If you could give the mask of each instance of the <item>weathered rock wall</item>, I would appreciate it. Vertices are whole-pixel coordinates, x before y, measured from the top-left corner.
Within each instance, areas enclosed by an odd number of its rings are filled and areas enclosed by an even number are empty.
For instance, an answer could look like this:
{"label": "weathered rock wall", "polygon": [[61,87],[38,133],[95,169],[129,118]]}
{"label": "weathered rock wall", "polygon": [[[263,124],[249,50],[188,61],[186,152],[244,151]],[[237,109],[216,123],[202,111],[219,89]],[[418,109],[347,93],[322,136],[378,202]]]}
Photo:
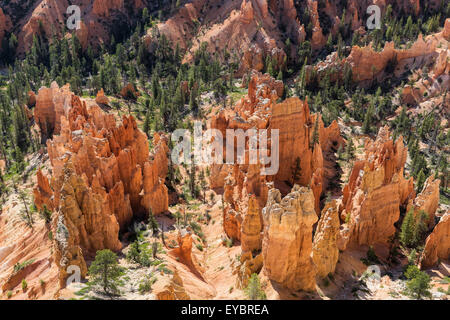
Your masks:
{"label": "weathered rock wall", "polygon": [[282,198],[280,192],[276,189],[270,189],[267,205],[263,210],[264,222],[264,235],[262,249],[264,263],[263,272],[272,280],[289,289],[310,291],[315,289],[315,282],[316,270],[311,256],[312,252],[312,229],[318,218],[315,212],[314,205],[314,195],[311,189],[296,185],[288,195]]}

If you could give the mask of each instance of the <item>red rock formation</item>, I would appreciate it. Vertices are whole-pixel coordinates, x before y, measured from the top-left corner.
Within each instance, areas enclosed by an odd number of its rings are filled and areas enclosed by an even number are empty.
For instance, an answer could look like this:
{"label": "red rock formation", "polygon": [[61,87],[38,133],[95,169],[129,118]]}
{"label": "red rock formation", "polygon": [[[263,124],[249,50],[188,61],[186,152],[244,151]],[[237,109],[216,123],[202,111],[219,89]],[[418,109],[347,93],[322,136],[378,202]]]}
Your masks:
{"label": "red rock formation", "polygon": [[337,246],[337,241],[340,226],[339,215],[336,201],[332,201],[327,204],[322,211],[320,219],[317,225],[313,243],[313,253],[312,257],[317,270],[317,275],[322,278],[334,273],[336,265],[338,261],[339,254],[339,250]]}
{"label": "red rock formation", "polygon": [[127,98],[132,97],[137,98],[140,94],[131,83],[129,83],[123,87],[120,92],[120,94],[123,98]]}
{"label": "red rock formation", "polygon": [[325,44],[327,40],[323,34],[323,31],[320,25],[319,19],[318,6],[318,1],[308,0],[308,6],[311,17],[311,18],[313,25],[313,32],[311,41],[311,45],[313,50],[318,50],[322,48]]}
{"label": "red rock formation", "polygon": [[[11,299],[54,299],[58,289],[58,268],[52,255],[53,249],[53,242],[49,234],[49,225],[42,219],[38,219],[35,214],[33,228],[30,228],[28,224],[20,217],[24,209],[17,195],[13,193],[7,199],[6,203],[3,203],[0,213],[0,295],[0,299],[7,299],[7,292],[11,291],[13,295]],[[29,288],[24,292],[20,287],[22,280],[26,280]],[[14,266],[22,264],[25,266],[19,270]],[[22,189],[27,192],[30,189]],[[33,181],[36,183],[34,176]]]}
{"label": "red rock formation", "polygon": [[387,42],[381,52],[374,51],[371,45],[363,47],[354,46],[350,54],[342,63],[349,63],[352,68],[353,80],[356,81],[371,80],[381,72],[384,71],[389,62],[392,61],[396,62],[397,64],[404,60],[428,55],[434,52],[436,48],[437,41],[431,40],[425,42],[421,34],[418,39],[409,49],[394,49],[394,42]]}
{"label": "red rock formation", "polygon": [[448,212],[442,216],[439,222],[435,227],[431,234],[427,237],[424,250],[421,257],[420,262],[421,268],[429,268],[435,266],[439,260],[446,260],[450,259],[450,213]]}
{"label": "red rock formation", "polygon": [[445,22],[444,28],[442,32],[442,36],[447,40],[450,41],[450,18],[447,18]]}
{"label": "red rock formation", "polygon": [[[242,222],[245,218],[244,213],[250,210],[249,195],[255,194],[260,208],[264,207],[267,197],[267,181],[283,182],[287,181],[292,183],[292,173],[298,157],[300,161],[300,176],[296,183],[303,185],[310,185],[314,193],[316,210],[319,211],[320,197],[328,182],[334,175],[333,162],[329,157],[343,142],[336,121],[330,127],[325,128],[320,116],[317,130],[319,136],[318,143],[312,148],[313,133],[317,115],[310,115],[307,102],[303,102],[297,98],[291,98],[277,104],[276,100],[283,95],[284,86],[281,81],[277,81],[266,74],[254,73],[248,85],[248,95],[241,100],[232,110],[223,110],[217,115],[211,117],[211,127],[219,129],[226,138],[226,129],[238,129],[247,130],[251,128],[279,130],[279,170],[274,176],[261,176],[262,165],[213,165],[211,183],[213,188],[224,187],[224,231],[230,237],[237,240],[242,240],[241,234]],[[227,145],[235,141],[226,141]],[[224,149],[224,158],[227,150]]]}
{"label": "red rock formation", "polygon": [[157,214],[168,210],[168,190],[164,183],[164,181],[168,171],[168,159],[167,155],[169,151],[166,142],[166,138],[159,135],[156,132],[152,141],[155,145],[154,150],[151,156],[151,160],[144,164],[143,173],[143,190],[144,192],[142,196],[141,204],[148,213],[149,209],[155,214]]}
{"label": "red rock formation", "polygon": [[314,207],[314,195],[311,189],[296,185],[288,195],[282,199],[279,190],[275,189],[270,189],[267,205],[263,210],[264,222],[264,235],[262,249],[264,263],[263,272],[272,280],[289,289],[311,291],[315,289],[315,279],[316,273],[314,264],[311,257],[312,249],[312,230],[313,226],[318,220]]}
{"label": "red rock formation", "polygon": [[[176,13],[163,23],[157,25],[160,34],[164,34],[171,42],[179,44],[181,48],[188,49],[184,62],[191,61],[202,43],[206,43],[207,50],[211,52],[235,51],[244,54],[240,68],[237,72],[237,76],[241,76],[253,66],[258,71],[262,70],[264,60],[267,55],[277,62],[273,65],[276,70],[284,67],[286,55],[291,55],[295,50],[293,45],[290,52],[286,52],[285,38],[287,34],[296,44],[305,40],[305,32],[297,17],[297,11],[292,0],[283,1],[279,3],[266,0],[251,0],[229,1],[219,3],[203,0],[195,0],[182,5]],[[151,51],[154,47],[154,34],[150,30],[145,37],[145,41]],[[200,29],[193,21],[200,21]]]}
{"label": "red rock formation", "polygon": [[176,269],[172,278],[169,283],[168,282],[160,292],[156,292],[156,296],[157,300],[191,300],[190,296],[187,294],[185,289],[181,278]]}
{"label": "red rock formation", "polygon": [[[119,229],[125,229],[134,215],[147,215],[150,208],[155,215],[168,209],[167,189],[164,184],[168,164],[166,139],[156,134],[154,140],[154,153],[150,159],[147,136],[139,130],[133,117],[123,117],[122,125],[116,126],[114,115],[105,113],[96,105],[89,107],[65,87],[64,94],[71,95],[70,103],[65,104],[65,110],[60,118],[60,134],[47,141],[47,148],[53,171],[51,182],[53,192],[49,190],[48,181],[38,171],[38,185],[34,192],[37,206],[41,207],[45,203],[56,212],[58,218],[53,221],[58,246],[55,254],[61,270],[60,277],[62,287],[66,277],[66,266],[77,265],[85,271],[83,255],[105,248],[118,250],[122,247],[118,237]],[[61,101],[56,95],[61,92],[55,91],[54,99]],[[41,121],[42,126],[46,128],[46,123]]]}
{"label": "red rock formation", "polygon": [[71,102],[71,96],[72,94],[68,85],[64,86],[61,89],[56,82],[53,82],[50,88],[44,87],[40,89],[36,98],[36,106],[34,110],[34,118],[40,129],[43,143],[54,134],[59,134],[61,129],[61,118],[67,111]]}
{"label": "red rock formation", "polygon": [[365,154],[363,159],[355,162],[347,184],[343,190],[343,198],[341,210],[341,220],[346,222],[341,229],[339,244],[339,249],[344,251],[348,244],[364,245],[372,245],[376,243],[387,243],[389,239],[395,232],[394,224],[400,218],[400,206],[406,206],[408,200],[414,198],[413,179],[406,180],[403,175],[404,166],[407,155],[407,150],[403,143],[403,138],[399,137],[395,143],[390,138],[390,133],[387,127],[382,127],[375,141],[367,140],[365,146]]}
{"label": "red rock formation", "polygon": [[3,11],[1,7],[0,9],[0,48],[1,50],[1,46],[5,32],[6,28],[6,16],[5,16]]}
{"label": "red rock formation", "polygon": [[124,6],[124,1],[122,0],[97,0],[93,1],[93,13],[97,15],[102,16],[108,17],[110,14],[110,10],[123,10]]}
{"label": "red rock formation", "polygon": [[[18,39],[18,44],[17,53],[22,54],[28,51],[32,44],[32,38],[36,34],[46,37],[50,42],[53,34],[61,38],[65,37],[69,38],[76,33],[84,50],[90,43],[94,49],[101,43],[109,42],[112,32],[112,26],[118,23],[122,23],[126,24],[125,18],[130,19],[145,6],[151,10],[158,6],[154,1],[148,0],[138,0],[128,1],[129,7],[125,6],[124,0],[78,0],[74,1],[60,0],[30,0],[28,1],[17,1],[3,6],[4,11],[10,13],[13,20],[12,24],[15,28],[15,33]],[[66,26],[68,15],[65,13],[69,5],[78,5],[81,9],[81,17],[82,19],[80,29],[74,30],[70,30],[65,35],[60,31]],[[21,10],[24,12],[19,15],[15,13]],[[130,8],[135,10],[128,10]]]}
{"label": "red rock formation", "polygon": [[247,212],[244,217],[241,226],[241,247],[243,252],[248,252],[259,251],[261,248],[261,234],[262,228],[259,204],[255,195],[251,195],[248,201],[248,208]]}
{"label": "red rock formation", "polygon": [[[23,24],[16,35],[18,39],[18,46],[17,50],[19,53],[23,53],[27,51],[31,48],[34,34],[40,34],[49,38],[50,39],[55,32],[60,36],[60,28],[56,28],[55,26],[64,25],[66,24],[65,14],[70,2],[66,0],[57,1],[51,0],[39,0],[33,5],[27,15],[24,21],[22,21]],[[19,20],[14,23],[20,25]]]}
{"label": "red rock formation", "polygon": [[261,270],[263,266],[263,256],[261,253],[253,257],[252,252],[243,252],[240,257],[240,263],[237,267],[233,272],[236,276],[236,287],[240,289],[246,288],[248,285],[248,280],[250,279],[251,275],[255,273],[258,274]]}
{"label": "red rock formation", "polygon": [[31,108],[35,106],[36,104],[36,96],[34,92],[33,91],[29,91],[28,93],[28,97],[27,106]]}
{"label": "red rock formation", "polygon": [[51,211],[53,210],[53,202],[52,200],[53,192],[48,181],[47,177],[43,175],[41,170],[39,169],[36,174],[37,178],[37,187],[33,190],[34,198],[34,202],[38,210],[43,209],[44,205]]}
{"label": "red rock formation", "polygon": [[178,231],[178,247],[172,250],[171,253],[175,256],[183,263],[190,267],[193,267],[192,252],[192,238],[190,233],[185,229],[183,229]]}
{"label": "red rock formation", "polygon": [[440,180],[436,179],[435,181],[433,174],[426,181],[422,191],[415,199],[411,199],[408,205],[407,211],[413,209],[416,214],[423,211],[427,214],[428,218],[427,222],[428,222],[429,227],[433,227],[435,222],[435,214],[439,204],[440,191],[439,190]]}
{"label": "red rock formation", "polygon": [[95,101],[98,104],[109,105],[109,99],[105,96],[103,88],[97,93]]}

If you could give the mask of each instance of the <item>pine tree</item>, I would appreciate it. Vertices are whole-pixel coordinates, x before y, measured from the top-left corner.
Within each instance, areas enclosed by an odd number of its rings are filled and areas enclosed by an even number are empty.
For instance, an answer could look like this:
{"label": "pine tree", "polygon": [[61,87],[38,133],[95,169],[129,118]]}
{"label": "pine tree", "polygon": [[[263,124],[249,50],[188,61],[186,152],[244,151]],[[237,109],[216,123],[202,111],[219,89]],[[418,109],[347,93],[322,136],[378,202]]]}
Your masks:
{"label": "pine tree", "polygon": [[266,300],[267,298],[265,292],[262,290],[258,275],[255,273],[253,273],[250,278],[248,284],[248,285],[244,290],[244,291],[246,295],[249,300]]}
{"label": "pine tree", "polygon": [[330,33],[326,44],[326,48],[328,52],[332,52],[333,48],[333,38],[331,33]]}
{"label": "pine tree", "polygon": [[139,265],[140,261],[140,249],[138,240],[136,240],[131,243],[131,244],[126,255],[126,259],[131,262],[138,263]]}
{"label": "pine tree", "polygon": [[159,225],[153,213],[151,208],[149,208],[148,226],[149,226],[152,231],[154,235],[158,233],[159,229]]}
{"label": "pine tree", "polygon": [[362,126],[363,131],[365,134],[369,134],[371,131],[371,127],[374,109],[373,103],[370,103],[370,104],[367,110],[366,111],[364,118],[363,127]]}
{"label": "pine tree", "polygon": [[267,73],[272,76],[274,71],[273,70],[272,61],[268,55],[266,58],[266,65],[265,63],[266,69],[266,73]]}
{"label": "pine tree", "polygon": [[413,236],[414,244],[415,246],[419,245],[422,241],[427,230],[427,223],[426,223],[429,219],[428,215],[425,211],[421,210],[415,218],[415,220],[413,232]]}
{"label": "pine tree", "polygon": [[345,153],[346,157],[346,160],[351,160],[354,156],[354,145],[353,141],[350,136],[350,138],[348,140],[346,147]]}
{"label": "pine tree", "polygon": [[402,223],[400,236],[400,240],[403,245],[407,247],[412,247],[414,244],[414,233],[415,225],[414,210],[412,209],[407,212],[407,213]]}
{"label": "pine tree", "polygon": [[420,170],[417,176],[416,188],[417,192],[420,192],[422,189],[426,179],[425,175],[422,168]]}
{"label": "pine tree", "polygon": [[278,77],[277,75],[277,80],[283,80],[283,74],[282,70],[279,70]]}
{"label": "pine tree", "polygon": [[426,273],[422,271],[420,271],[418,267],[414,265],[410,265],[406,270],[405,275],[408,280],[406,285],[407,287],[407,291],[413,298],[417,299],[421,299],[424,297],[431,298],[432,296],[430,291],[431,287],[431,280],[430,276]]}
{"label": "pine tree", "polygon": [[293,185],[300,179],[301,175],[301,164],[300,159],[298,156],[295,161],[295,163],[293,167],[292,168],[292,183]]}
{"label": "pine tree", "polygon": [[123,269],[119,266],[117,256],[115,253],[108,249],[97,251],[95,259],[92,263],[89,269],[90,282],[94,285],[100,286],[105,294],[110,295],[116,295],[120,293],[119,287],[122,283],[119,278],[123,275]]}

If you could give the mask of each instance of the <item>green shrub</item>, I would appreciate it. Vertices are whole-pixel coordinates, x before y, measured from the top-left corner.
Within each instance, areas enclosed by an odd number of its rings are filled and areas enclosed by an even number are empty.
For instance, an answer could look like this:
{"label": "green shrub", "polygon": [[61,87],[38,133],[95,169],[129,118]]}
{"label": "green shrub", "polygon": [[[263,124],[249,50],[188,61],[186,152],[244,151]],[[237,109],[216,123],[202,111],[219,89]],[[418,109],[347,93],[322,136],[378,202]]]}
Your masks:
{"label": "green shrub", "polygon": [[408,280],[406,285],[407,287],[407,294],[416,299],[421,299],[422,297],[426,297],[431,298],[431,291],[430,293],[431,285],[431,279],[429,275],[422,271],[420,271],[418,267],[414,265],[410,265],[405,272],[405,276]]}
{"label": "green shrub", "polygon": [[24,278],[21,283],[22,289],[24,292],[27,290],[28,285],[26,280]]}
{"label": "green shrub", "polygon": [[366,258],[361,258],[361,261],[366,265],[379,264],[380,262],[372,246],[370,246],[366,254]]}
{"label": "green shrub", "polygon": [[13,272],[16,273],[18,272],[29,265],[33,263],[34,263],[35,260],[33,259],[25,261],[24,262],[20,263],[19,262],[15,264],[13,268]]}
{"label": "green shrub", "polygon": [[[144,241],[142,235],[139,235],[137,240],[136,240],[131,244],[129,249],[126,255],[126,258],[128,261],[136,263],[144,267],[149,267],[152,261],[151,260],[152,252],[155,248],[150,249],[149,244]],[[157,246],[156,249],[157,251]]]}
{"label": "green shrub", "polygon": [[445,284],[450,284],[450,277],[449,276],[445,276],[441,282]]}
{"label": "green shrub", "polygon": [[51,222],[52,212],[48,209],[46,205],[44,204],[42,209],[41,209],[39,213],[42,219],[44,219],[47,224]]}
{"label": "green shrub", "polygon": [[232,238],[227,238],[225,241],[225,245],[229,248],[230,248],[232,247],[234,242]]}
{"label": "green shrub", "polygon": [[253,273],[250,278],[248,284],[248,285],[244,290],[245,294],[249,300],[266,300],[267,298],[265,293],[264,290],[262,290],[258,275],[254,273]]}
{"label": "green shrub", "polygon": [[139,286],[138,290],[140,294],[143,294],[147,292],[150,292],[152,288],[152,286],[156,280],[155,278],[151,279],[145,278],[139,285]]}

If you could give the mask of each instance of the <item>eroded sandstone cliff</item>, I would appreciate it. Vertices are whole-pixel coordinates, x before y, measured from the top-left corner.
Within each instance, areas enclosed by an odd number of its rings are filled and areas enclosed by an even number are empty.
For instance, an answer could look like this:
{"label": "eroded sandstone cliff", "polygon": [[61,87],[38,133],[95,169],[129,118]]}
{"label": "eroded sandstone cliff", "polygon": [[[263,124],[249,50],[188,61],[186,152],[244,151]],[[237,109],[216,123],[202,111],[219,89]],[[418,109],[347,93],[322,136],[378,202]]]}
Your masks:
{"label": "eroded sandstone cliff", "polygon": [[[282,96],[284,88],[281,81],[276,81],[267,74],[253,73],[248,86],[248,95],[235,105],[232,110],[223,109],[211,118],[211,127],[220,130],[225,138],[227,129],[268,129],[269,134],[274,130],[278,130],[279,134],[278,148],[279,152],[279,167],[277,172],[272,175],[261,175],[265,167],[260,164],[248,164],[248,153],[246,164],[224,165],[213,165],[211,171],[211,187],[216,188],[224,187],[224,230],[228,236],[237,240],[241,240],[241,226],[249,201],[249,195],[254,194],[258,201],[259,212],[265,206],[267,198],[267,182],[272,181],[277,183],[290,184],[298,183],[304,186],[310,185],[314,193],[316,212],[320,212],[320,198],[323,191],[335,174],[333,160],[334,153],[343,143],[337,122],[333,122],[329,127],[325,127],[319,114],[310,114],[308,103],[297,98],[291,98],[279,103],[275,102]],[[235,142],[226,140],[226,144],[231,144],[231,148],[237,149]],[[250,147],[246,141],[246,151]],[[273,143],[270,139],[267,148]],[[226,148],[224,148],[224,159],[226,156]],[[314,131],[318,133],[314,139]],[[317,140],[313,146],[313,139]]]}
{"label": "eroded sandstone cliff", "polygon": [[403,174],[407,155],[407,150],[403,143],[403,138],[399,137],[395,142],[390,138],[390,133],[387,127],[381,127],[375,141],[367,140],[365,144],[365,153],[363,159],[356,161],[350,175],[348,184],[344,186],[342,205],[340,212],[341,221],[345,221],[341,229],[339,242],[339,250],[344,250],[349,244],[364,245],[372,245],[376,243],[382,243],[387,244],[389,240],[394,234],[396,230],[394,224],[400,219],[400,206],[406,206],[408,200],[414,198],[413,178],[406,180]]}
{"label": "eroded sandstone cliff", "polygon": [[439,260],[444,261],[450,259],[450,213],[447,212],[440,220],[430,235],[427,237],[423,253],[420,260],[420,264],[422,268],[429,268],[435,266]]}
{"label": "eroded sandstone cliff", "polygon": [[317,270],[317,275],[322,278],[334,273],[339,255],[339,250],[337,246],[337,240],[339,233],[340,224],[337,204],[335,200],[326,204],[323,210],[315,231],[313,245],[313,255],[312,257]]}
{"label": "eroded sandstone cliff", "polygon": [[289,289],[311,291],[315,289],[315,282],[316,270],[311,256],[312,252],[312,232],[313,226],[318,220],[314,207],[314,195],[311,189],[295,185],[290,193],[283,198],[278,190],[274,188],[269,191],[269,195],[266,207],[263,209],[264,223],[264,234],[262,250],[264,264],[263,271],[272,280]]}
{"label": "eroded sandstone cliff", "polygon": [[[56,106],[60,112],[60,120],[55,126],[59,135],[54,132],[53,139],[47,141],[47,148],[53,171],[50,182],[38,171],[38,184],[34,191],[36,207],[41,211],[44,204],[55,213],[53,224],[56,242],[55,258],[60,267],[60,282],[64,285],[67,267],[71,265],[79,266],[84,276],[86,270],[83,257],[88,254],[94,254],[97,250],[107,248],[118,251],[122,246],[119,240],[119,229],[125,230],[134,217],[146,217],[150,211],[155,215],[168,209],[168,195],[164,181],[168,167],[166,138],[155,134],[153,140],[154,148],[151,156],[146,135],[138,129],[134,118],[125,116],[117,127],[114,115],[105,113],[95,104],[87,107],[85,102],[70,92],[68,85],[61,90],[53,83],[51,91],[59,102],[63,93],[64,101],[64,109],[61,103],[50,104],[50,110]],[[47,121],[54,121],[53,117],[41,117],[40,125],[44,128],[48,126]],[[40,102],[39,95],[50,90],[43,88],[38,96],[39,110],[35,112],[40,115],[39,109],[48,110]]]}

